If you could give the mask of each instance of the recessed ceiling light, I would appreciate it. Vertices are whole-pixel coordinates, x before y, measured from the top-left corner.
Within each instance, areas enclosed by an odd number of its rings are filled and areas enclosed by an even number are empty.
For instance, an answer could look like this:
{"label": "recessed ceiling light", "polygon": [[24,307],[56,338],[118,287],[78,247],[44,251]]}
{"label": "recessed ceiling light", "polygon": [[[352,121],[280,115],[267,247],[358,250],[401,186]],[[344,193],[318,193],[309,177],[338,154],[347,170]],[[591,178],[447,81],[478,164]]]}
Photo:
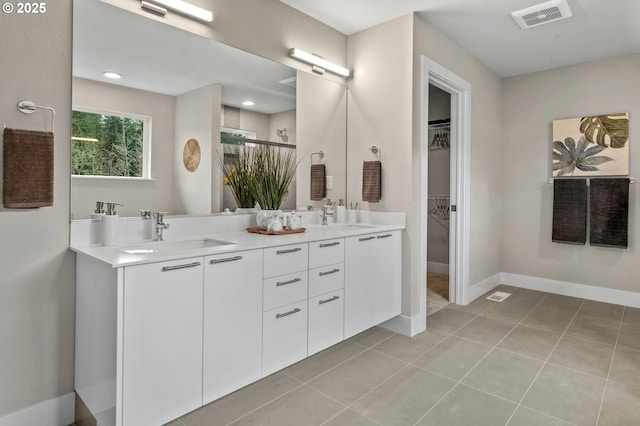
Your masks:
{"label": "recessed ceiling light", "polygon": [[106,78],[115,79],[119,79],[123,76],[121,74],[116,72],[110,71],[107,71],[103,72],[103,74]]}
{"label": "recessed ceiling light", "polygon": [[255,102],[251,100],[247,100],[242,102],[242,104],[245,106],[251,106],[255,105]]}

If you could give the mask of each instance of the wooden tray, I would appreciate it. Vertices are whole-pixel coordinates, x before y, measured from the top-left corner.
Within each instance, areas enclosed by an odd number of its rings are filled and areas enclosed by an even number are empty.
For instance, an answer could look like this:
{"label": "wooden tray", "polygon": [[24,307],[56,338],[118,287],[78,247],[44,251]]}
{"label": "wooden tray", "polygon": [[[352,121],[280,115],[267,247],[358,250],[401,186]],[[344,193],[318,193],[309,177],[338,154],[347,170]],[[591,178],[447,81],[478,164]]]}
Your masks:
{"label": "wooden tray", "polygon": [[264,230],[258,227],[250,227],[246,229],[249,233],[254,233],[266,235],[286,235],[291,234],[302,233],[306,231],[306,228],[301,228],[297,230],[290,230],[286,228],[285,228],[281,231],[277,232]]}

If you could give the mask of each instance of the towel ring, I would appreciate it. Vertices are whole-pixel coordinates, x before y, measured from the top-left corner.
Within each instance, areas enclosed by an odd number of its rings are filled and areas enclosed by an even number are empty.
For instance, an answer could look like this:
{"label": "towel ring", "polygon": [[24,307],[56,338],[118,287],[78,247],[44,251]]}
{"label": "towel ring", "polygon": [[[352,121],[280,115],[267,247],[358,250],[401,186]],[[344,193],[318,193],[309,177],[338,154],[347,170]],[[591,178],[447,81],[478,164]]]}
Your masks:
{"label": "towel ring", "polygon": [[321,164],[323,163],[323,159],[325,155],[323,151],[318,151],[320,152],[312,153],[311,156],[311,164],[315,164],[313,162],[313,156],[316,155],[319,157],[319,161],[321,161],[317,164]]}
{"label": "towel ring", "polygon": [[51,107],[36,105],[33,101],[25,100],[21,100],[17,105],[18,110],[25,114],[31,114],[37,110],[35,109],[45,109],[50,111],[52,115],[52,120],[51,129],[52,133],[55,133],[55,109]]}

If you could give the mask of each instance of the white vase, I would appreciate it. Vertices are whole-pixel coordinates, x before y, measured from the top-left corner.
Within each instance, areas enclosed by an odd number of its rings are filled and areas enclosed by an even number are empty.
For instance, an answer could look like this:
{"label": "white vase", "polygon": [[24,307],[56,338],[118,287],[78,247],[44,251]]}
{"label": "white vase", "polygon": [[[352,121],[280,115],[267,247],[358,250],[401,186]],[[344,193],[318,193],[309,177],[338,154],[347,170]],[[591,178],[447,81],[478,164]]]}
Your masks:
{"label": "white vase", "polygon": [[267,230],[270,219],[277,216],[282,224],[283,216],[283,212],[280,210],[259,210],[256,215],[256,220],[258,227],[264,230]]}

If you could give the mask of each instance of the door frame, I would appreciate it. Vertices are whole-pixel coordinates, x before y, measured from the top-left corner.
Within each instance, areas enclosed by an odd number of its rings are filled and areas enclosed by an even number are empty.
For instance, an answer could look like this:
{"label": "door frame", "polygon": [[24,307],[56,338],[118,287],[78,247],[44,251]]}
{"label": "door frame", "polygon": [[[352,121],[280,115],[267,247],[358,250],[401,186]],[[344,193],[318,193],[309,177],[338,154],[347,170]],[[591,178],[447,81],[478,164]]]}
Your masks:
{"label": "door frame", "polygon": [[426,329],[426,295],[428,203],[428,158],[429,152],[428,129],[428,106],[429,102],[428,89],[431,84],[451,94],[450,204],[456,206],[456,212],[450,212],[449,249],[450,298],[453,303],[465,305],[469,281],[470,196],[469,192],[470,182],[471,94],[471,84],[456,74],[428,58],[422,55],[421,66],[421,84],[422,88],[420,121],[420,142],[419,225],[419,233],[422,237],[420,242],[419,265],[419,304],[420,320]]}

